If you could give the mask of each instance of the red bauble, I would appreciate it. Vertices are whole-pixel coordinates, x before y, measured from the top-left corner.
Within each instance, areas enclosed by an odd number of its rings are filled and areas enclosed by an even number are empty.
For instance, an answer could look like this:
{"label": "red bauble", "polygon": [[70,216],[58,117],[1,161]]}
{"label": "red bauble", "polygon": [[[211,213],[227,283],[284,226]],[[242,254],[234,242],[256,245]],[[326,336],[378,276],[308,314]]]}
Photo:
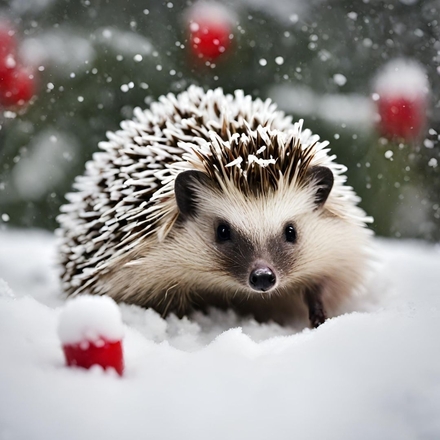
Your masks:
{"label": "red bauble", "polygon": [[15,30],[6,22],[0,22],[0,106],[4,107],[19,106],[24,104],[31,99],[35,92],[35,82],[33,73],[28,69],[18,64],[16,51],[17,49],[17,42],[15,36]]}
{"label": "red bauble", "polygon": [[31,99],[35,92],[35,80],[32,72],[28,69],[21,67],[10,69],[4,73],[3,79],[0,84],[0,105],[7,107],[23,105]]}
{"label": "red bauble", "polygon": [[102,339],[97,342],[92,342],[86,341],[75,344],[67,344],[63,345],[63,349],[68,367],[69,366],[76,366],[88,369],[94,365],[100,365],[103,369],[113,368],[118,374],[122,376],[124,368],[122,346],[121,341],[116,341],[112,342]]}
{"label": "red bauble", "polygon": [[421,137],[427,124],[427,111],[429,86],[426,73],[423,67],[413,60],[397,59],[389,62],[382,68],[376,78],[374,96],[377,104],[378,120],[378,128],[381,135],[392,140],[412,141]]}
{"label": "red bauble", "polygon": [[210,24],[206,23],[192,23],[191,27],[190,42],[193,53],[200,58],[208,60],[214,60],[224,53],[230,45],[230,39],[229,37],[230,31],[229,27],[221,24],[214,23]]}
{"label": "red bauble", "polygon": [[380,116],[379,127],[381,134],[386,137],[399,138],[406,140],[417,139],[425,127],[426,121],[426,100],[422,97],[412,99],[402,96],[389,97],[385,96],[378,99],[378,111]]}
{"label": "red bauble", "polygon": [[218,4],[208,3],[201,2],[193,6],[188,14],[190,45],[192,53],[198,58],[204,61],[214,61],[228,50],[231,44],[232,23],[233,13],[228,10],[224,7]]}

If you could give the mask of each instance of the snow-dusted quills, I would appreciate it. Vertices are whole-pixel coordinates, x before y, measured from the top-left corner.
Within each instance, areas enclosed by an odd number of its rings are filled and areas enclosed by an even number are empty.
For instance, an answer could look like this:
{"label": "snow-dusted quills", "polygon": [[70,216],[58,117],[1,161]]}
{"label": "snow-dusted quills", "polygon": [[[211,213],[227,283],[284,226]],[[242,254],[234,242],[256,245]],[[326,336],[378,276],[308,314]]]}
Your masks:
{"label": "snow-dusted quills", "polygon": [[302,121],[294,124],[270,101],[253,100],[239,91],[227,96],[219,89],[204,92],[200,87],[190,87],[186,92],[161,98],[146,111],[135,109],[135,119],[121,123],[122,130],[108,134],[109,141],[100,144],[101,151],[87,164],[85,175],[77,178],[74,186],[77,191],[66,196],[70,203],[64,206],[59,217],[61,242],[60,247],[63,285],[68,294],[90,293],[110,296],[117,300],[154,308],[163,314],[174,312],[180,315],[199,309],[215,306],[252,314],[259,320],[271,319],[283,323],[308,314],[312,326],[318,326],[329,315],[337,313],[342,303],[362,286],[367,264],[370,232],[364,225],[370,220],[357,205],[358,199],[351,187],[345,185],[345,167],[334,162],[334,156],[329,156],[328,144],[302,128]]}

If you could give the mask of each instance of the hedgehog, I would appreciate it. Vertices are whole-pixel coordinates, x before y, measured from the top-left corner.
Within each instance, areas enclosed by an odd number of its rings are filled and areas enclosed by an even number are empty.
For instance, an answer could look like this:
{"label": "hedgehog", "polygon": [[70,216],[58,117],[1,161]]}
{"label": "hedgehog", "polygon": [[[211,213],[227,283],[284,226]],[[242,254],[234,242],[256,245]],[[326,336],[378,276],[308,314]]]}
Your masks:
{"label": "hedgehog", "polygon": [[317,327],[329,317],[340,313],[347,301],[362,290],[367,272],[371,231],[366,226],[371,220],[358,205],[359,199],[352,187],[346,185],[346,167],[337,163],[326,143],[303,126],[302,120],[295,123],[270,100],[254,99],[240,91],[226,95],[221,88],[206,91],[198,86],[191,86],[186,91],[161,97],[146,110],[135,108],[133,120],[122,121],[120,131],[106,133],[108,140],[99,144],[100,149],[87,164],[84,175],[77,177],[58,218],[59,249],[62,285],[67,295],[90,294],[107,295],[118,301],[154,309],[163,316],[173,313],[180,317],[197,311],[206,312],[211,308],[232,309],[240,315],[249,315],[260,322],[272,321],[286,325],[302,319],[312,327]]}

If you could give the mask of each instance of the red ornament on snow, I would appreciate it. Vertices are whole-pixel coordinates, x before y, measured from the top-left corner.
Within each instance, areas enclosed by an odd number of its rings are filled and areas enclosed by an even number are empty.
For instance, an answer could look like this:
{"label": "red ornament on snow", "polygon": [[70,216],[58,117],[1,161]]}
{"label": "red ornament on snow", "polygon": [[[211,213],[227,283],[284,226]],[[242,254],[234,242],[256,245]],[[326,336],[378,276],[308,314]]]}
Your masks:
{"label": "red ornament on snow", "polygon": [[204,61],[214,61],[228,50],[231,44],[231,37],[234,14],[225,7],[217,3],[199,2],[194,5],[189,11],[187,15],[188,20],[190,43],[190,48],[193,54],[198,58]]}
{"label": "red ornament on snow", "polygon": [[122,343],[123,329],[120,311],[115,302],[110,297],[88,296],[82,296],[69,301],[60,316],[58,330],[67,365],[88,369],[94,365],[100,365],[103,369],[113,368],[119,375],[123,374],[124,367]]}
{"label": "red ornament on snow", "polygon": [[63,345],[63,349],[66,359],[67,366],[76,366],[88,369],[94,365],[99,365],[105,369],[112,368],[120,375],[122,375],[124,366],[123,361],[122,345],[120,341],[111,342],[104,339],[99,340],[94,342],[84,341],[78,344],[67,344]]}
{"label": "red ornament on snow", "polygon": [[15,37],[15,31],[8,23],[4,22],[0,24],[0,106],[7,107],[23,105],[31,99],[35,92],[35,79],[31,70],[19,64],[17,60],[17,43]]}
{"label": "red ornament on snow", "polygon": [[421,136],[426,126],[426,113],[428,102],[429,86],[426,73],[422,67],[414,61],[401,59],[397,59],[388,63],[377,76],[375,84],[375,93],[372,97],[377,101],[378,121],[378,127],[381,135],[393,140],[400,139],[404,141],[415,140]]}

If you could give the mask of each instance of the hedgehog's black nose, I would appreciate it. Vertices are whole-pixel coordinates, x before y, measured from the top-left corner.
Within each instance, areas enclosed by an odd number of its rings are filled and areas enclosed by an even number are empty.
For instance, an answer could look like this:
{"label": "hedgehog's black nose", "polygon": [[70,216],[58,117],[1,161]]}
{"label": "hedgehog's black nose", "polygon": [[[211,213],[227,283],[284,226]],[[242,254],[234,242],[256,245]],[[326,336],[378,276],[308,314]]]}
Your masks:
{"label": "hedgehog's black nose", "polygon": [[267,267],[260,267],[253,270],[250,275],[249,279],[249,283],[252,288],[257,291],[267,291],[275,285],[276,281],[276,277],[272,270]]}

